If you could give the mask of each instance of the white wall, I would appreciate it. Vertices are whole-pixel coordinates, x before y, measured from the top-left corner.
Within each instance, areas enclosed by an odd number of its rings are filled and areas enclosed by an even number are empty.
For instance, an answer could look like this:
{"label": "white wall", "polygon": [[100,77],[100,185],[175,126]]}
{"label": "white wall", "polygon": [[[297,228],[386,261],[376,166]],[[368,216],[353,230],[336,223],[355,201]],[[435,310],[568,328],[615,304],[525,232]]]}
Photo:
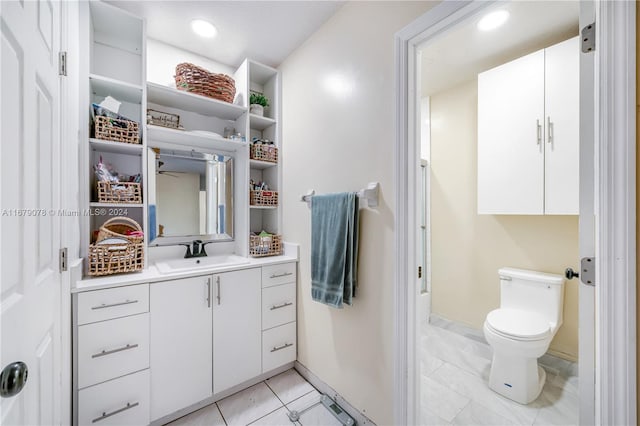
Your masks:
{"label": "white wall", "polygon": [[[283,100],[283,227],[285,240],[301,244],[298,314],[298,360],[377,424],[392,424],[393,345],[393,256],[395,207],[393,190],[394,122],[394,33],[419,16],[435,3],[427,2],[348,2],[282,64]],[[359,267],[359,285],[353,307],[337,310],[312,301],[310,294],[310,212],[306,204],[299,201],[299,196],[314,188],[318,193],[349,191],[363,188],[370,180],[381,183],[380,206],[373,210],[362,210]]]}
{"label": "white wall", "polygon": [[211,72],[218,73],[223,73],[232,76],[236,70],[228,66],[212,60],[153,39],[147,39],[147,81],[162,85],[175,87],[175,82],[174,78],[176,65],[183,62],[189,62],[204,68]]}

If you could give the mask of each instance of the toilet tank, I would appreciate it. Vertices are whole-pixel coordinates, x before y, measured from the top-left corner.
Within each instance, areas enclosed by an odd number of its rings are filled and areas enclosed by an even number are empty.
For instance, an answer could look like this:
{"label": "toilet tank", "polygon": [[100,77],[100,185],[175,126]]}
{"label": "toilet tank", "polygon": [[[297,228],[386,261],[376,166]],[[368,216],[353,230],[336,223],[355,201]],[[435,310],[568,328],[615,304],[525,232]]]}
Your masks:
{"label": "toilet tank", "polygon": [[501,268],[498,272],[500,277],[501,293],[501,300],[500,307],[518,309],[535,312],[547,318],[552,325],[552,329],[554,333],[563,322],[564,277],[559,275],[527,270],[511,268]]}

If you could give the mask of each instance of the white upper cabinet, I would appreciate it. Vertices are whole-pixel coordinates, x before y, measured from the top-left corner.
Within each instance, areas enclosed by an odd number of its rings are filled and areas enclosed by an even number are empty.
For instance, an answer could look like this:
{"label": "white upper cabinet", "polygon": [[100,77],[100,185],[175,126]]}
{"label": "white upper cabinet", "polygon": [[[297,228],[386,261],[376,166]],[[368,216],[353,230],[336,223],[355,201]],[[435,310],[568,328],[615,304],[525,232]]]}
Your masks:
{"label": "white upper cabinet", "polygon": [[579,90],[578,41],[576,37],[487,71],[478,75],[478,214],[578,214],[578,138]]}

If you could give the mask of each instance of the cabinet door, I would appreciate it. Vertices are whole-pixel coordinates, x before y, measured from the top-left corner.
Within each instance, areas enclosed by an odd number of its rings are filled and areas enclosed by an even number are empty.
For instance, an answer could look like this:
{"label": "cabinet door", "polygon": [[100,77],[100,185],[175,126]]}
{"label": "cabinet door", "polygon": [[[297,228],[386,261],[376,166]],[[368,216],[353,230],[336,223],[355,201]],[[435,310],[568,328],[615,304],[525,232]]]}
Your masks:
{"label": "cabinet door", "polygon": [[543,134],[544,122],[544,51],[538,51],[478,75],[478,214],[543,214],[544,158]]}
{"label": "cabinet door", "polygon": [[579,39],[575,37],[545,49],[545,194],[545,214],[578,214],[579,202]]}
{"label": "cabinet door", "polygon": [[156,283],[150,285],[150,323],[151,416],[154,420],[212,396],[212,315],[210,285],[210,277],[206,276]]}
{"label": "cabinet door", "polygon": [[218,274],[213,276],[213,329],[214,353],[213,373],[214,393],[220,392],[261,374],[261,275],[260,268],[251,269]]}

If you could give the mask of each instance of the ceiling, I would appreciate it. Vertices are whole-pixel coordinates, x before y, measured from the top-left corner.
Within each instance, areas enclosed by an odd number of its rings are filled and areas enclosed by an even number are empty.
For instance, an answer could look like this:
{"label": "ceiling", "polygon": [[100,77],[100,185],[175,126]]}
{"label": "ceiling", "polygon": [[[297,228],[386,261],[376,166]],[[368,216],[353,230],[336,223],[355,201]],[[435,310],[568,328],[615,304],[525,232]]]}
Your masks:
{"label": "ceiling", "polygon": [[[275,68],[337,11],[346,2],[342,1],[151,1],[127,1],[119,0],[106,2],[147,19],[147,36],[235,68],[247,57]],[[194,19],[205,19],[217,27],[218,35],[212,39],[201,38],[192,32],[190,22]]]}
{"label": "ceiling", "polygon": [[[577,35],[578,31],[579,1],[515,1],[501,2],[495,6],[485,9],[476,16],[470,18],[464,23],[421,47],[422,96],[428,96],[476,78],[478,73]],[[482,32],[477,29],[476,24],[486,12],[494,9],[504,9],[510,12],[510,17],[504,25],[492,31]]]}

